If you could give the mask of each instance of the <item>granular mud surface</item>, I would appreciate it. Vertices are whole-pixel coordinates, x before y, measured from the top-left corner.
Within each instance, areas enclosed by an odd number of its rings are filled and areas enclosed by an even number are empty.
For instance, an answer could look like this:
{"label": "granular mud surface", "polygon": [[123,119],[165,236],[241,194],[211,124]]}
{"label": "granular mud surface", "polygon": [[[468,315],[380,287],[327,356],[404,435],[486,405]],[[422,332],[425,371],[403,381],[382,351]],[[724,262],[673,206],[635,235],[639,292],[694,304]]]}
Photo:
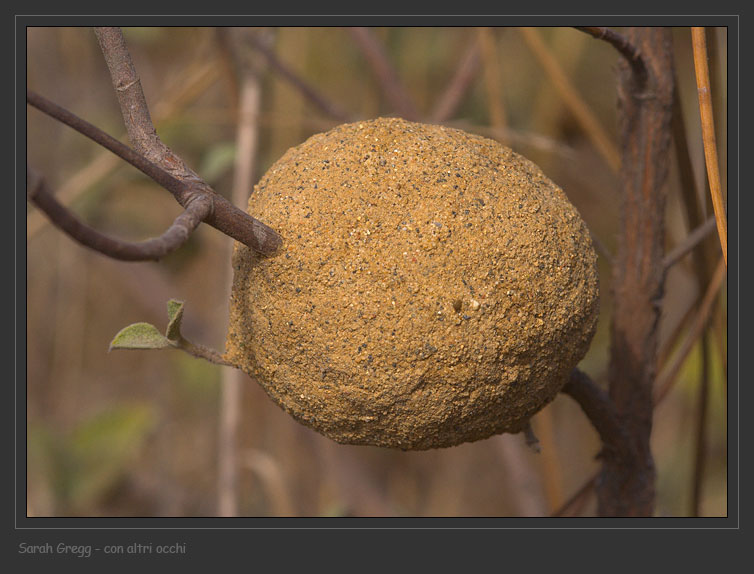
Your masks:
{"label": "granular mud surface", "polygon": [[292,416],[338,442],[415,449],[444,447],[523,429],[532,415],[553,399],[587,349],[596,327],[599,297],[596,258],[587,227],[562,190],[529,161],[494,141],[449,128],[384,118],[339,126],[288,151],[264,176],[249,199],[249,212],[277,230],[285,240],[280,255],[263,259],[239,244],[233,258],[235,272],[226,358],[256,378],[274,400]]}

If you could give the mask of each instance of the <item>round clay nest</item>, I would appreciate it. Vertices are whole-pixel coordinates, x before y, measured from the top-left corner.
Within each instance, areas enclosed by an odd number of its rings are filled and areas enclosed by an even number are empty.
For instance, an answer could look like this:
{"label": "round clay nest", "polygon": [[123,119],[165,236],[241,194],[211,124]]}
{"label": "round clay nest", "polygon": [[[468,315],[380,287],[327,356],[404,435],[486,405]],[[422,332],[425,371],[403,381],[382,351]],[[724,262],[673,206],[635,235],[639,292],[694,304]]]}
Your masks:
{"label": "round clay nest", "polygon": [[250,197],[249,212],[280,232],[285,244],[277,256],[264,259],[239,243],[233,256],[234,276],[226,359],[257,379],[271,397],[294,418],[338,442],[412,449],[444,447],[525,429],[530,417],[554,398],[588,348],[598,317],[599,293],[596,257],[587,227],[565,193],[528,160],[492,140],[444,127],[383,118],[338,126],[291,149],[267,171]]}

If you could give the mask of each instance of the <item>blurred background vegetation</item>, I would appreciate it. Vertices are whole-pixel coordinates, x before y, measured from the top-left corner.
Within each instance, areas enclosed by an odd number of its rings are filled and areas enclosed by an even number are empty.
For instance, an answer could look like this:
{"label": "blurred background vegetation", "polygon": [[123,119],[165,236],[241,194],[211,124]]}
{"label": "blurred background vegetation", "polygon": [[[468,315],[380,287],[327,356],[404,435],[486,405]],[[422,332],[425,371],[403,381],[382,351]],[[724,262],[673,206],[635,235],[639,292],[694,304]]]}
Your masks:
{"label": "blurred background vegetation", "polygon": [[[125,325],[142,320],[165,326],[167,299],[185,300],[184,336],[222,350],[226,327],[231,239],[203,225],[186,246],[159,263],[121,263],[89,251],[55,230],[33,206],[27,209],[28,514],[35,516],[209,516],[218,514],[218,432],[222,369],[175,351],[120,351],[107,354],[109,341]],[[243,386],[237,455],[239,463],[238,514],[251,516],[546,516],[558,510],[599,469],[597,435],[575,402],[561,395],[533,419],[542,452],[529,450],[521,436],[504,435],[443,450],[412,452],[338,445],[291,420],[247,377]],[[616,146],[615,52],[605,44],[569,28],[426,28],[374,28],[421,117],[428,119],[464,57],[476,53],[469,89],[446,124],[497,139],[538,163],[577,206],[600,246],[601,314],[598,332],[581,368],[606,385],[611,307],[611,269],[606,253],[615,253],[619,219],[618,180],[608,147],[598,145],[574,106],[582,106]],[[160,136],[220,193],[231,195],[238,123],[239,81],[219,30],[209,28],[125,28],[125,34]],[[28,162],[44,175],[61,200],[94,227],[134,241],[161,233],[181,210],[169,193],[80,135],[28,107]],[[27,28],[27,86],[125,141],[122,119],[93,30],[81,28]],[[351,32],[338,28],[281,28],[266,31],[276,58],[356,120],[396,114]],[[672,393],[656,408],[652,444],[658,470],[657,516],[694,515],[693,491],[703,358],[698,341],[679,373]],[[727,515],[727,338],[727,306],[724,285],[704,334],[709,341],[707,419],[699,516]],[[261,99],[256,120],[259,132],[256,179],[290,147],[341,122],[326,115],[274,69],[266,66],[260,75]],[[660,373],[689,331],[689,320],[706,288],[688,255],[669,272],[661,324]],[[706,181],[689,29],[677,28],[673,31],[679,92],[697,187]],[[727,33],[724,28],[707,30],[723,186],[726,172]],[[690,231],[676,165],[672,165],[668,186],[667,250],[681,243]],[[595,501],[588,491],[566,514],[594,515]],[[715,232],[702,243],[713,263],[721,256]],[[556,67],[571,86],[571,100],[558,81]]]}

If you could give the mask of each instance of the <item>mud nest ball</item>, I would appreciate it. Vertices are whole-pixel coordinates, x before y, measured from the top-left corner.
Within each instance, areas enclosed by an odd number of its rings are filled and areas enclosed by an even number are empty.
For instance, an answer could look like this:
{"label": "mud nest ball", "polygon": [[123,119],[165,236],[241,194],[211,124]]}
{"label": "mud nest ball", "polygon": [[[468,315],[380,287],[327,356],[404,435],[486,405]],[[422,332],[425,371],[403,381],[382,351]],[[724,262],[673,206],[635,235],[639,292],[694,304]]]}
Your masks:
{"label": "mud nest ball", "polygon": [[257,379],[269,395],[296,419],[338,442],[413,449],[444,447],[524,429],[531,416],[555,397],[587,350],[596,326],[599,296],[595,254],[587,228],[567,196],[530,161],[494,141],[454,129],[387,118],[342,125],[288,150],[263,177],[249,200],[249,212],[279,231],[285,242],[277,256],[263,259],[239,243],[234,254],[234,277],[226,358]]}

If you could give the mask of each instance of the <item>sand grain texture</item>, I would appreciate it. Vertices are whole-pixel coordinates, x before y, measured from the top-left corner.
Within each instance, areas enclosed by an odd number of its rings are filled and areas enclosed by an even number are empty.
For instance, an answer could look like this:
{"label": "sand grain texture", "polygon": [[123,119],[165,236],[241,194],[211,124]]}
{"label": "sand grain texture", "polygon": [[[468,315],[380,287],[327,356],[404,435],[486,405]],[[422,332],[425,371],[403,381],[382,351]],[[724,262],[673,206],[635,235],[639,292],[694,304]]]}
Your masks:
{"label": "sand grain texture", "polygon": [[226,358],[259,380],[269,395],[296,419],[339,442],[411,449],[444,447],[523,429],[530,417],[555,397],[572,368],[585,354],[597,323],[599,296],[596,259],[587,227],[564,193],[532,163],[494,141],[443,127],[384,118],[340,126],[292,148],[266,172],[249,200],[249,212],[277,230],[286,241],[279,256],[263,259],[239,244],[232,260],[235,270]]}

